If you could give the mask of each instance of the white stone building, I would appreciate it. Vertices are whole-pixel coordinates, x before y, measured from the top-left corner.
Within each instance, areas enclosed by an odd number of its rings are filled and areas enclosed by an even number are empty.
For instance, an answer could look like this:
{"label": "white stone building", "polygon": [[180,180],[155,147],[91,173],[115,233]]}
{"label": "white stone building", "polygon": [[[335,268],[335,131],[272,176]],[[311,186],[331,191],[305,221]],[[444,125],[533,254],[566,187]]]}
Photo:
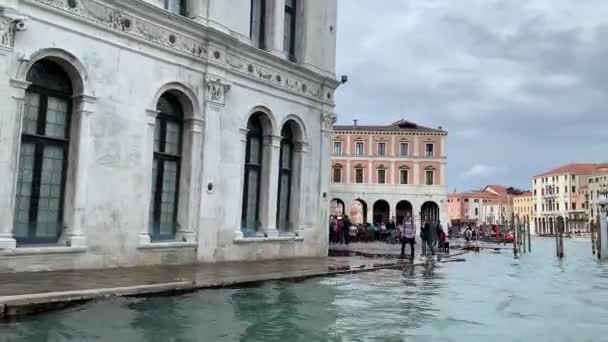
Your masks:
{"label": "white stone building", "polygon": [[89,268],[320,256],[327,254],[327,229],[331,128],[334,121],[334,92],[338,85],[335,75],[336,0],[313,1],[295,0],[0,0],[0,178],[0,271]]}

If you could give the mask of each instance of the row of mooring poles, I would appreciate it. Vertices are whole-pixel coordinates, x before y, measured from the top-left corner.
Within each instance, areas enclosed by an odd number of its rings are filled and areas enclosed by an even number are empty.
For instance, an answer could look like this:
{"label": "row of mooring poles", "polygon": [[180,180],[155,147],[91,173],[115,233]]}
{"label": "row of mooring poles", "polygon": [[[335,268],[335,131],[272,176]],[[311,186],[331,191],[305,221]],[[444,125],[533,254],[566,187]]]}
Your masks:
{"label": "row of mooring poles", "polygon": [[523,223],[518,214],[516,217],[513,213],[511,219],[511,229],[513,232],[513,247],[514,257],[517,258],[521,254],[525,254],[526,252],[531,253],[531,239],[530,224],[530,220],[529,216],[524,216]]}

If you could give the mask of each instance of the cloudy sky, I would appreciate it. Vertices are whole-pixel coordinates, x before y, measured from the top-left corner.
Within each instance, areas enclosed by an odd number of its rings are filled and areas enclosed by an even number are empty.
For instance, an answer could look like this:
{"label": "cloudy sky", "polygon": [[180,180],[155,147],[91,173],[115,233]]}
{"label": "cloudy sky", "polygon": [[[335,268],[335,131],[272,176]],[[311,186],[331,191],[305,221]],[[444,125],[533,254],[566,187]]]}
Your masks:
{"label": "cloudy sky", "polygon": [[441,126],[448,131],[448,179],[450,191],[477,188],[491,182],[529,188],[531,175],[570,162],[608,162],[608,0],[592,0],[339,0],[338,51],[338,74],[347,74],[350,81],[339,89],[337,111],[340,124],[348,124],[357,118],[361,124],[385,124],[403,118],[432,127]]}

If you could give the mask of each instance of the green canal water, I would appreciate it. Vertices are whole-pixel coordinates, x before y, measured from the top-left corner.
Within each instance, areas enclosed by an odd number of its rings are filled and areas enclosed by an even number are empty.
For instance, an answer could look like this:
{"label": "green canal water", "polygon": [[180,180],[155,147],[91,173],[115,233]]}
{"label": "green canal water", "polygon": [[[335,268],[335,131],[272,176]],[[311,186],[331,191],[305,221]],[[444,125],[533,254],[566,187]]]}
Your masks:
{"label": "green canal water", "polygon": [[559,262],[554,256],[554,239],[535,239],[533,243],[533,253],[516,260],[506,251],[498,253],[488,251],[464,255],[468,262],[439,264],[434,268],[419,268],[404,271],[390,270],[292,282],[275,282],[247,288],[211,290],[182,296],[141,299],[114,299],[42,315],[0,325],[0,341],[484,341],[608,341],[608,264],[601,264],[593,259],[588,241],[565,241],[566,258]]}

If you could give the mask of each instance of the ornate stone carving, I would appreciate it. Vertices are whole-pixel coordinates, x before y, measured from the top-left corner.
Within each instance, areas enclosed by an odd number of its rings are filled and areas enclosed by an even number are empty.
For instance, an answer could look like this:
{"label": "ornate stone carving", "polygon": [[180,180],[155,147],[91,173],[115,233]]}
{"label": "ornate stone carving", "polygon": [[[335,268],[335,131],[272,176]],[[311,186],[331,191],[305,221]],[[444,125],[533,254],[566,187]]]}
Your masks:
{"label": "ornate stone carving", "polygon": [[326,130],[331,130],[333,129],[333,125],[335,124],[337,120],[337,116],[335,113],[327,111],[323,111],[321,114],[322,128]]}
{"label": "ornate stone carving", "polygon": [[234,70],[242,74],[258,79],[262,80],[270,84],[278,85],[284,88],[315,99],[323,100],[321,87],[308,82],[303,81],[291,76],[286,75],[267,67],[250,62],[236,56],[227,56],[227,65]]}
{"label": "ornate stone carving", "polygon": [[227,93],[231,88],[230,85],[223,83],[221,79],[207,79],[206,82],[207,86],[207,90],[206,97],[207,101],[223,105],[225,102],[225,97]]}
{"label": "ornate stone carving", "polygon": [[75,7],[73,1],[65,0],[34,0],[36,1],[78,16],[105,26],[111,29],[123,32],[159,45],[165,46],[190,55],[201,58],[206,57],[207,51],[206,47],[201,42],[176,32],[172,32],[157,24],[130,15],[120,10],[113,8],[106,4],[98,0],[78,0]]}
{"label": "ornate stone carving", "polygon": [[[202,59],[206,59],[208,54],[207,46],[205,41],[192,38],[177,31],[172,31],[161,24],[134,16],[121,9],[115,8],[108,3],[101,0],[31,0],[71,14],[104,26],[110,29],[130,35],[134,37]],[[283,72],[278,71],[273,68],[248,61],[239,55],[230,54],[225,56],[227,66],[232,70],[241,74],[316,100],[326,101],[321,85],[317,83],[303,80]],[[10,41],[14,32],[14,27],[11,32],[1,37],[4,46],[4,40]],[[2,21],[0,25],[0,32],[4,33],[6,23]]]}
{"label": "ornate stone carving", "polygon": [[5,17],[0,17],[0,45],[13,48],[15,29],[15,23],[14,19]]}

